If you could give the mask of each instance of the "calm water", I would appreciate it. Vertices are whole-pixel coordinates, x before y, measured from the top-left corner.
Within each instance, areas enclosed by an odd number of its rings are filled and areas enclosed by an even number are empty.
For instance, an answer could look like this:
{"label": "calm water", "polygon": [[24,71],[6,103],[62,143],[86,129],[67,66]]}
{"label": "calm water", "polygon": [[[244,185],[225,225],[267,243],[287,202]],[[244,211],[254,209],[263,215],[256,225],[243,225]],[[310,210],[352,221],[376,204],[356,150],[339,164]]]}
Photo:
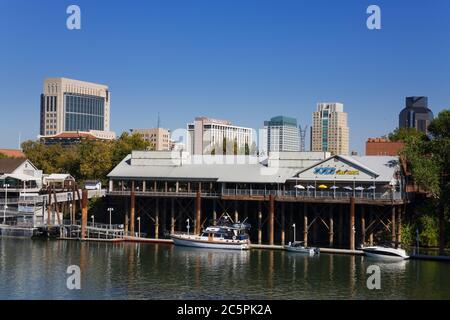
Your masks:
{"label": "calm water", "polygon": [[[8,239],[0,239],[0,299],[367,299],[450,299],[450,263],[411,260],[402,262],[379,264],[381,268],[381,290],[369,290],[366,286],[366,268],[375,262],[363,257],[321,254],[318,258],[278,251],[254,250],[250,252],[209,251],[164,245],[87,243],[56,241],[39,241]],[[82,271],[81,281],[82,289],[71,291],[66,288],[66,270],[69,265],[79,265]]]}

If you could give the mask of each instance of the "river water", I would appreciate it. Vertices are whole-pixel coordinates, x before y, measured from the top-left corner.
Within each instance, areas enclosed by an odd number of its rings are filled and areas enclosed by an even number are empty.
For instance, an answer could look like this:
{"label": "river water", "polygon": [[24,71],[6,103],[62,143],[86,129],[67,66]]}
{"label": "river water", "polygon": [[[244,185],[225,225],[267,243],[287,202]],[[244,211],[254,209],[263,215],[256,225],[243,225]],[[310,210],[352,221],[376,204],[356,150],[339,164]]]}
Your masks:
{"label": "river water", "polygon": [[[50,241],[11,239],[0,239],[0,299],[450,299],[450,263],[412,260],[392,263],[382,263],[359,256],[321,254],[318,258],[280,251],[256,250],[245,252],[202,250],[164,245],[123,243],[119,244],[103,243],[82,243],[75,241]],[[69,290],[66,283],[69,276],[66,269],[72,265],[79,266],[81,273],[81,290]],[[374,264],[380,266],[380,289],[369,290],[367,286],[367,268]]]}

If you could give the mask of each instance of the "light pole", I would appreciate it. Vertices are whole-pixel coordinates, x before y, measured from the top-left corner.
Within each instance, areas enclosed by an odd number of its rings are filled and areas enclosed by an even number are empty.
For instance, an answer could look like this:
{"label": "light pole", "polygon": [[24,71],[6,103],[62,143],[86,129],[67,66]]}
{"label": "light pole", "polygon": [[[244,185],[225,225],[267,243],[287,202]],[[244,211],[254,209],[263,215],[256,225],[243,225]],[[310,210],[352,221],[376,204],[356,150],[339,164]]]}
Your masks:
{"label": "light pole", "polygon": [[189,217],[186,221],[187,222],[187,226],[188,236],[189,234],[190,226],[189,221]]}
{"label": "light pole", "polygon": [[112,229],[112,217],[111,215],[113,210],[114,212],[114,208],[110,207],[107,209],[109,212],[109,219],[110,217],[109,222],[109,228]]}
{"label": "light pole", "polygon": [[94,215],[91,216],[92,221],[92,225],[94,228],[95,224],[95,222],[94,218],[95,220]]}
{"label": "light pole", "polygon": [[141,221],[140,217],[137,217],[138,225],[138,237],[141,238],[141,228],[140,219]]}
{"label": "light pole", "polygon": [[7,203],[7,195],[8,187],[11,185],[7,184],[4,184],[5,192],[5,200],[4,209],[3,224],[6,224],[6,212],[8,208]]}
{"label": "light pole", "polygon": [[294,229],[294,244],[296,241],[296,226],[295,222],[292,226]]}

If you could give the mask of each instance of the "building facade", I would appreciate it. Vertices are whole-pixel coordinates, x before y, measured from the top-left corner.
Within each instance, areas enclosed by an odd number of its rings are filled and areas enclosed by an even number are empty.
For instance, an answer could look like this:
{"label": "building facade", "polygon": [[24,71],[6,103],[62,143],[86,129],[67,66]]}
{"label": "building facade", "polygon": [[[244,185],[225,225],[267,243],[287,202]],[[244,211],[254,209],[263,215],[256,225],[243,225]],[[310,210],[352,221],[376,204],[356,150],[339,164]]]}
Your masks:
{"label": "building facade", "polygon": [[250,147],[253,141],[253,130],[249,128],[232,125],[229,121],[213,119],[205,117],[197,117],[194,122],[187,125],[187,141],[188,152],[192,154],[198,155],[215,153],[216,154],[223,154],[224,142],[226,145],[226,154],[233,154],[235,145],[240,150]]}
{"label": "building facade", "polygon": [[343,104],[339,103],[317,103],[317,111],[313,112],[313,124],[311,128],[311,151],[320,151],[329,152],[334,155],[349,155],[349,129],[347,125],[347,113],[344,112]]}
{"label": "building facade", "polygon": [[426,134],[428,133],[428,127],[434,116],[432,112],[428,107],[428,98],[424,96],[414,96],[410,97],[406,97],[405,101],[406,107],[399,113],[399,128],[414,128]]}
{"label": "building facade", "polygon": [[109,86],[64,78],[49,78],[44,81],[43,94],[41,95],[40,118],[40,136],[53,136],[65,132],[89,132],[94,131],[94,135],[107,139],[111,139],[115,138],[115,134],[110,131],[110,93],[108,87]]}
{"label": "building facade", "polygon": [[166,129],[160,128],[152,128],[148,129],[131,129],[131,132],[139,134],[142,138],[144,140],[150,143],[150,149],[157,151],[166,151],[170,150],[171,145],[170,136],[170,131]]}
{"label": "building facade", "polygon": [[300,147],[299,134],[299,130],[297,124],[297,119],[283,116],[272,117],[269,121],[264,121],[264,127],[267,131],[267,152],[299,151]]}
{"label": "building facade", "polygon": [[366,147],[365,156],[398,156],[401,150],[404,146],[404,142],[398,141],[390,141],[386,139],[382,138],[369,138],[366,143]]}

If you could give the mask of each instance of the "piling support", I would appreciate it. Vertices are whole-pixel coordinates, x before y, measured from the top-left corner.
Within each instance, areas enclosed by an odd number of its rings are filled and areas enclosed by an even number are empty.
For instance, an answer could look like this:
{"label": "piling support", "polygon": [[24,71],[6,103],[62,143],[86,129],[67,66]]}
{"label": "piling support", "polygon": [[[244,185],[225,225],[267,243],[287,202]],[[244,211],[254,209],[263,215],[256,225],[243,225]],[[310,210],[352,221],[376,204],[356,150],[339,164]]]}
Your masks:
{"label": "piling support", "polygon": [[131,196],[130,215],[130,230],[131,236],[135,236],[135,199],[134,184],[134,180],[132,184]]}
{"label": "piling support", "polygon": [[273,195],[270,195],[269,198],[269,245],[274,245],[274,224],[275,206],[275,199]]}
{"label": "piling support", "polygon": [[[372,246],[373,246],[373,227],[371,227],[371,231],[369,233],[369,245]],[[374,219],[373,208],[371,205],[370,210],[370,224],[373,225]]]}
{"label": "piling support", "polygon": [[285,245],[285,204],[283,201],[281,204],[281,245]]}
{"label": "piling support", "polygon": [[402,233],[401,234],[402,222],[402,216],[404,208],[404,206],[400,206],[397,211],[397,242],[400,243],[401,243],[401,239]]}
{"label": "piling support", "polygon": [[307,205],[308,204],[304,203],[303,215],[304,225],[303,238],[304,246],[307,247],[308,245],[308,220]]}
{"label": "piling support", "polygon": [[333,207],[334,206],[330,205],[329,212],[329,244],[330,248],[332,248],[334,244],[334,226],[333,211]]}
{"label": "piling support", "polygon": [[234,222],[236,222],[236,224],[239,220],[238,204],[237,201],[234,201]]}
{"label": "piling support", "polygon": [[397,247],[396,229],[396,207],[393,205],[391,209],[391,232],[392,242],[396,243],[395,244],[395,247]]}
{"label": "piling support", "polygon": [[356,198],[352,197],[350,199],[350,210],[349,229],[349,237],[350,241],[349,242],[350,246],[350,250],[355,250],[355,235],[356,231],[355,220],[355,199]]}
{"label": "piling support", "polygon": [[344,218],[343,206],[341,203],[339,206],[339,223],[338,221],[339,227],[339,245],[342,246],[343,246],[344,227],[344,222],[343,224]]}
{"label": "piling support", "polygon": [[86,239],[87,222],[88,210],[88,192],[87,190],[83,190],[82,193],[82,208],[81,227],[81,239],[84,240]]}
{"label": "piling support", "polygon": [[262,202],[258,201],[258,244],[262,244],[262,208],[261,203]]}
{"label": "piling support", "polygon": [[175,225],[175,207],[174,202],[176,200],[172,198],[171,201],[171,205],[170,224],[170,231],[172,235],[174,233]]}
{"label": "piling support", "polygon": [[195,230],[196,234],[199,234],[201,231],[201,192],[199,191],[197,191],[196,198],[196,219]]}
{"label": "piling support", "polygon": [[364,205],[361,205],[361,245],[363,245],[365,244],[366,234],[366,224],[365,209]]}
{"label": "piling support", "polygon": [[217,215],[216,204],[216,200],[214,199],[212,200],[213,204],[213,225],[216,225]]}
{"label": "piling support", "polygon": [[159,237],[159,199],[156,199],[155,213],[155,217],[154,221],[155,225],[155,239],[158,239]]}

